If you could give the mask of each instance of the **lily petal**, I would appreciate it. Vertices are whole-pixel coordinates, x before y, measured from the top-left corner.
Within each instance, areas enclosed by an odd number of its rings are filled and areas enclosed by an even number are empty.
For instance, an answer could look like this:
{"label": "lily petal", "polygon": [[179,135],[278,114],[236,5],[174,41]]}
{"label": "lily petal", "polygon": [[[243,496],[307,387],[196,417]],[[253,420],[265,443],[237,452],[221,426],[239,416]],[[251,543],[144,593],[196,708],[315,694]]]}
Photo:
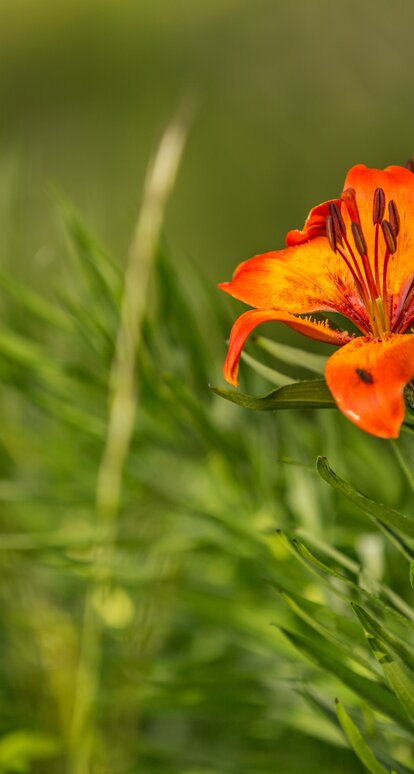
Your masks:
{"label": "lily petal", "polygon": [[264,322],[273,321],[283,322],[295,330],[309,337],[331,344],[342,345],[350,341],[350,335],[330,328],[325,322],[319,322],[300,318],[286,312],[280,312],[272,310],[249,310],[240,316],[236,321],[231,331],[227,355],[223,369],[224,379],[234,386],[238,386],[238,369],[241,353],[248,336],[255,327]]}
{"label": "lily petal", "polygon": [[369,328],[364,308],[356,291],[350,273],[340,256],[333,253],[326,237],[318,237],[304,243],[278,251],[262,254],[248,260],[238,266],[230,282],[221,283],[219,287],[232,296],[254,307],[265,309],[275,309],[298,314],[320,311],[335,311],[348,317],[364,330]]}
{"label": "lily petal", "polygon": [[326,219],[329,214],[329,207],[331,203],[335,203],[340,207],[340,199],[335,199],[324,202],[316,207],[312,208],[306,220],[302,230],[294,229],[288,232],[286,236],[286,246],[295,246],[303,243],[320,236],[326,236]]}
{"label": "lily petal", "polygon": [[405,411],[403,393],[404,386],[414,377],[414,335],[404,335],[394,334],[381,341],[362,337],[358,337],[330,357],[325,368],[325,376],[328,386],[342,413],[360,428],[376,436],[384,438],[398,438]]}
{"label": "lily petal", "polygon": [[[404,167],[396,166],[390,166],[383,170],[369,169],[364,165],[360,164],[351,168],[347,175],[343,189],[354,188],[362,226],[369,253],[372,263],[374,254],[374,240],[375,230],[372,226],[373,200],[375,189],[380,187],[384,190],[387,202],[394,200],[397,206],[400,218],[400,231],[397,242],[397,250],[390,260],[387,286],[390,293],[397,295],[405,280],[413,273],[414,233],[412,226],[414,219],[414,174]],[[381,232],[380,233],[379,263],[382,276],[382,271],[386,245]],[[342,211],[346,224],[350,227],[349,217],[343,206]]]}

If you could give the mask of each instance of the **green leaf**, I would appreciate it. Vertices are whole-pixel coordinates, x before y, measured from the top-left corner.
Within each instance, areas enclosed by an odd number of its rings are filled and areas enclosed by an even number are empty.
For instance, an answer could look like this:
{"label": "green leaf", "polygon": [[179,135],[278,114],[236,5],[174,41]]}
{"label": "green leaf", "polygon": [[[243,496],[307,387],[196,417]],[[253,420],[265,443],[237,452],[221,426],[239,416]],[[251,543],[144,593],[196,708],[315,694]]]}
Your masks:
{"label": "green leaf", "polygon": [[333,584],[329,582],[329,579],[340,581],[352,591],[359,598],[363,597],[371,604],[375,607],[392,616],[398,623],[410,628],[411,633],[412,620],[414,620],[411,610],[408,608],[406,613],[402,610],[396,609],[385,602],[380,598],[359,585],[353,580],[334,568],[327,565],[319,559],[302,543],[297,538],[291,539],[285,534],[279,531],[278,536],[285,541],[285,545],[290,548],[293,554],[308,570],[312,572],[320,578],[322,577],[334,593],[347,601],[349,597],[336,582]]}
{"label": "green leaf", "polygon": [[293,347],[289,345],[274,341],[264,337],[258,336],[255,340],[255,344],[262,349],[279,360],[289,365],[293,365],[319,374],[323,374],[325,365],[327,358],[324,356],[316,354],[300,348]]}
{"label": "green leaf", "polygon": [[409,574],[410,584],[413,589],[414,587],[414,561],[411,561],[410,566]]}
{"label": "green leaf", "polygon": [[237,405],[259,411],[271,411],[285,409],[324,408],[335,408],[336,404],[324,380],[299,381],[279,388],[263,396],[258,397],[219,387],[211,387],[213,392]]}
{"label": "green leaf", "polygon": [[414,650],[411,646],[400,639],[380,624],[362,607],[355,602],[351,602],[351,606],[358,617],[366,634],[376,638],[387,644],[403,661],[410,669],[414,670]]}
{"label": "green leaf", "polygon": [[95,299],[103,301],[111,308],[117,310],[122,286],[122,280],[120,268],[87,230],[74,208],[68,201],[60,197],[61,210],[67,233],[74,247],[81,268]]}
{"label": "green leaf", "polygon": [[[303,538],[326,556],[332,559],[355,576],[359,576],[361,568],[359,564],[343,553],[325,542],[319,539],[313,534],[302,528],[296,529],[296,534]],[[374,580],[378,588],[406,618],[402,619],[407,623],[405,619],[409,619],[414,622],[414,614],[411,606],[386,584],[382,583],[377,579]],[[393,614],[396,611],[392,610]]]}
{"label": "green leaf", "polygon": [[380,764],[366,743],[359,730],[341,703],[336,699],[336,709],[339,722],[352,748],[359,759],[371,774],[388,774],[387,770]]}
{"label": "green leaf", "polygon": [[281,627],[280,629],[288,640],[306,657],[316,664],[320,669],[333,675],[347,687],[382,713],[401,724],[406,728],[411,729],[411,725],[403,709],[387,686],[362,675],[347,666],[341,658],[337,650],[329,644],[325,644],[315,637],[311,638],[298,633],[293,633]]}
{"label": "green leaf", "polygon": [[312,629],[336,648],[342,651],[364,668],[372,672],[372,666],[366,658],[363,658],[358,650],[358,639],[353,631],[353,638],[349,631],[347,632],[348,636],[344,635],[347,627],[351,622],[335,613],[331,610],[327,610],[330,621],[330,628],[320,623],[326,609],[321,606],[307,601],[295,595],[296,599],[291,595],[281,591],[281,596],[287,603],[293,612]]}
{"label": "green leaf", "polygon": [[258,373],[270,382],[280,387],[286,385],[294,383],[295,380],[276,370],[265,365],[247,353],[243,352],[241,356],[242,360],[248,364],[256,373]]}
{"label": "green leaf", "polygon": [[391,687],[411,721],[414,726],[414,683],[406,669],[399,663],[395,660],[386,660],[382,665],[386,677]]}
{"label": "green leaf", "polygon": [[38,294],[21,283],[7,273],[0,271],[0,287],[21,307],[28,313],[41,320],[50,326],[65,331],[71,331],[72,327],[69,321],[59,308],[54,306],[44,299]]}
{"label": "green leaf", "polygon": [[381,666],[391,688],[395,694],[411,722],[414,723],[414,682],[410,674],[406,668],[393,657],[388,648],[384,638],[373,633],[376,627],[372,627],[372,621],[367,620],[367,616],[361,608],[360,610],[354,608],[363,626],[370,649]]}
{"label": "green leaf", "polygon": [[414,539],[414,521],[403,514],[383,504],[375,502],[355,489],[347,482],[341,478],[333,471],[325,457],[319,457],[317,461],[317,469],[320,476],[331,486],[336,490],[340,492],[349,500],[377,522],[410,538]]}
{"label": "green leaf", "polygon": [[0,325],[0,353],[1,357],[6,359],[18,368],[28,370],[50,388],[67,390],[68,395],[73,391],[73,383],[63,372],[55,358],[50,355],[44,346],[35,342],[31,338],[26,338],[21,335]]}

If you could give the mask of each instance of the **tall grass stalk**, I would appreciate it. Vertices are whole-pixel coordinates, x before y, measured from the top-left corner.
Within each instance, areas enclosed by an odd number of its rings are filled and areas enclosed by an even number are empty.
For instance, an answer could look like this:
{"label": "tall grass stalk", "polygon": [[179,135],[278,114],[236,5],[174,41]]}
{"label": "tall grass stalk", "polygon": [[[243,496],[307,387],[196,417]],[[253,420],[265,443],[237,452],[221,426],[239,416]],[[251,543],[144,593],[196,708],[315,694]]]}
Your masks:
{"label": "tall grass stalk", "polygon": [[188,124],[187,111],[181,111],[164,133],[154,158],[148,169],[144,186],[142,203],[130,249],[126,268],[119,326],[110,374],[109,391],[109,408],[106,439],[97,478],[96,495],[96,528],[98,536],[92,550],[93,572],[90,577],[86,594],[78,671],[74,699],[70,745],[70,770],[72,774],[87,774],[90,770],[90,762],[94,738],[94,706],[98,697],[101,661],[101,642],[104,624],[96,609],[102,609],[110,589],[110,556],[116,537],[118,516],[121,502],[123,470],[129,449],[134,426],[138,396],[137,388],[136,359],[140,344],[143,321],[147,302],[152,266],[159,242],[166,204],[173,187],[184,147]]}

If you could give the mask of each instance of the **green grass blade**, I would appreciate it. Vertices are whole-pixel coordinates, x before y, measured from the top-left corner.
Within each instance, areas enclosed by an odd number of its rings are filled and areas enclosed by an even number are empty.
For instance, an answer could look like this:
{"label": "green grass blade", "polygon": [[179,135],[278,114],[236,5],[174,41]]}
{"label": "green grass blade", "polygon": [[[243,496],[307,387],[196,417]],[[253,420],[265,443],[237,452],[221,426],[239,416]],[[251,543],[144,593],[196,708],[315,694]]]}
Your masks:
{"label": "green grass blade", "polygon": [[[310,551],[308,547],[295,538],[291,539],[283,533],[278,534],[285,541],[285,545],[289,547],[293,554],[308,570],[316,575],[320,578],[324,578],[330,589],[337,595],[344,599],[349,600],[348,596],[335,581],[339,581],[356,595],[357,599],[363,597],[373,606],[390,615],[400,624],[411,627],[414,616],[408,609],[406,613],[391,606],[385,602],[379,597],[360,586],[353,580],[334,568],[327,565],[319,559]],[[329,581],[334,580],[334,585]]]}
{"label": "green grass blade", "polygon": [[357,727],[341,703],[336,699],[336,706],[337,716],[344,733],[355,753],[359,759],[371,774],[388,774],[387,770],[380,764],[365,741]]}
{"label": "green grass blade", "polygon": [[53,328],[57,328],[64,331],[70,332],[72,328],[70,321],[60,309],[47,301],[38,294],[21,283],[5,272],[0,271],[0,287],[6,292],[9,297],[27,312]]}
{"label": "green grass blade", "polygon": [[66,390],[69,395],[73,385],[71,381],[63,372],[56,360],[49,355],[46,348],[30,339],[24,337],[19,334],[4,327],[0,326],[0,355],[19,369],[26,369],[28,371],[53,390],[59,391]]}
{"label": "green grass blade", "polygon": [[[321,540],[311,533],[303,528],[296,529],[296,534],[303,538],[326,556],[333,559],[342,567],[350,572],[357,577],[361,569],[359,564],[351,559],[340,551]],[[376,579],[376,583],[383,594],[395,607],[403,613],[405,617],[414,621],[414,616],[411,606],[386,584],[381,582]]]}
{"label": "green grass blade", "polygon": [[355,602],[351,602],[351,606],[358,617],[366,634],[370,635],[387,644],[402,660],[411,670],[414,670],[414,648],[397,637],[391,632],[380,624],[361,606]]}
{"label": "green grass blade", "polygon": [[385,676],[390,686],[413,725],[414,723],[414,682],[408,670],[392,656],[383,637],[379,637],[373,634],[373,630],[372,621],[367,620],[367,616],[363,614],[363,611],[356,609],[356,612],[363,626],[369,647],[377,660],[381,665]]}
{"label": "green grass blade", "polygon": [[341,478],[333,471],[325,457],[319,457],[317,461],[317,469],[320,477],[336,490],[343,494],[347,499],[376,521],[392,530],[396,530],[407,537],[414,539],[414,521],[403,514],[383,504],[375,502],[355,489],[347,482]]}
{"label": "green grass blade", "polygon": [[255,344],[263,350],[286,364],[296,366],[315,373],[319,375],[323,375],[325,365],[327,358],[321,355],[314,353],[282,343],[274,341],[262,336],[258,336],[255,340]]}
{"label": "green grass blade", "polygon": [[267,380],[273,384],[280,386],[288,385],[294,383],[294,379],[293,379],[278,371],[265,365],[247,353],[243,352],[241,356],[242,360],[248,364],[254,371],[262,376]]}
{"label": "green grass blade", "polygon": [[60,198],[61,209],[66,230],[80,264],[84,276],[94,297],[106,302],[109,306],[117,309],[122,288],[122,278],[119,266],[113,261],[108,254],[89,233],[72,205]]}
{"label": "green grass blade", "polygon": [[266,395],[258,397],[219,387],[210,387],[216,394],[242,407],[260,411],[272,411],[285,409],[322,408],[335,408],[336,404],[324,380],[299,381],[279,388]]}
{"label": "green grass blade", "polygon": [[309,659],[325,672],[332,674],[361,698],[365,700],[379,711],[410,730],[411,726],[405,712],[388,687],[374,680],[367,678],[347,666],[338,653],[331,645],[327,645],[315,638],[306,637],[301,634],[292,632],[280,627],[285,636],[303,655]]}
{"label": "green grass blade", "polygon": [[412,725],[414,725],[414,682],[406,669],[394,659],[393,661],[385,661],[382,666],[386,677],[391,687],[405,711],[410,720]]}
{"label": "green grass blade", "polygon": [[[367,659],[361,656],[357,648],[358,643],[356,639],[345,638],[343,629],[341,633],[341,638],[337,636],[328,628],[320,623],[320,615],[318,611],[319,606],[314,604],[310,611],[306,610],[306,600],[301,601],[298,596],[296,600],[292,596],[282,592],[281,595],[296,616],[306,623],[308,627],[314,630],[325,640],[333,645],[335,649],[340,649],[365,669],[372,673],[373,671],[372,666]],[[331,627],[335,631],[337,623],[343,623],[337,615],[332,611],[328,611],[331,615]],[[322,609],[322,616],[324,611]]]}

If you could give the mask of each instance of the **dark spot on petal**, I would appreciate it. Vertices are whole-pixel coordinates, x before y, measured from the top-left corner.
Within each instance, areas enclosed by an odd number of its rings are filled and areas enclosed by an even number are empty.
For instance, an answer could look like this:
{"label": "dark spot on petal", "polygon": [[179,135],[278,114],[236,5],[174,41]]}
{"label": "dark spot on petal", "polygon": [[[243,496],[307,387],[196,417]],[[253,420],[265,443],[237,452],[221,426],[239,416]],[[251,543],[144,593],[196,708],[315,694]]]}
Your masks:
{"label": "dark spot on petal", "polygon": [[356,368],[355,371],[358,376],[361,380],[363,382],[366,384],[372,384],[373,382],[373,378],[372,374],[365,370],[364,369]]}

